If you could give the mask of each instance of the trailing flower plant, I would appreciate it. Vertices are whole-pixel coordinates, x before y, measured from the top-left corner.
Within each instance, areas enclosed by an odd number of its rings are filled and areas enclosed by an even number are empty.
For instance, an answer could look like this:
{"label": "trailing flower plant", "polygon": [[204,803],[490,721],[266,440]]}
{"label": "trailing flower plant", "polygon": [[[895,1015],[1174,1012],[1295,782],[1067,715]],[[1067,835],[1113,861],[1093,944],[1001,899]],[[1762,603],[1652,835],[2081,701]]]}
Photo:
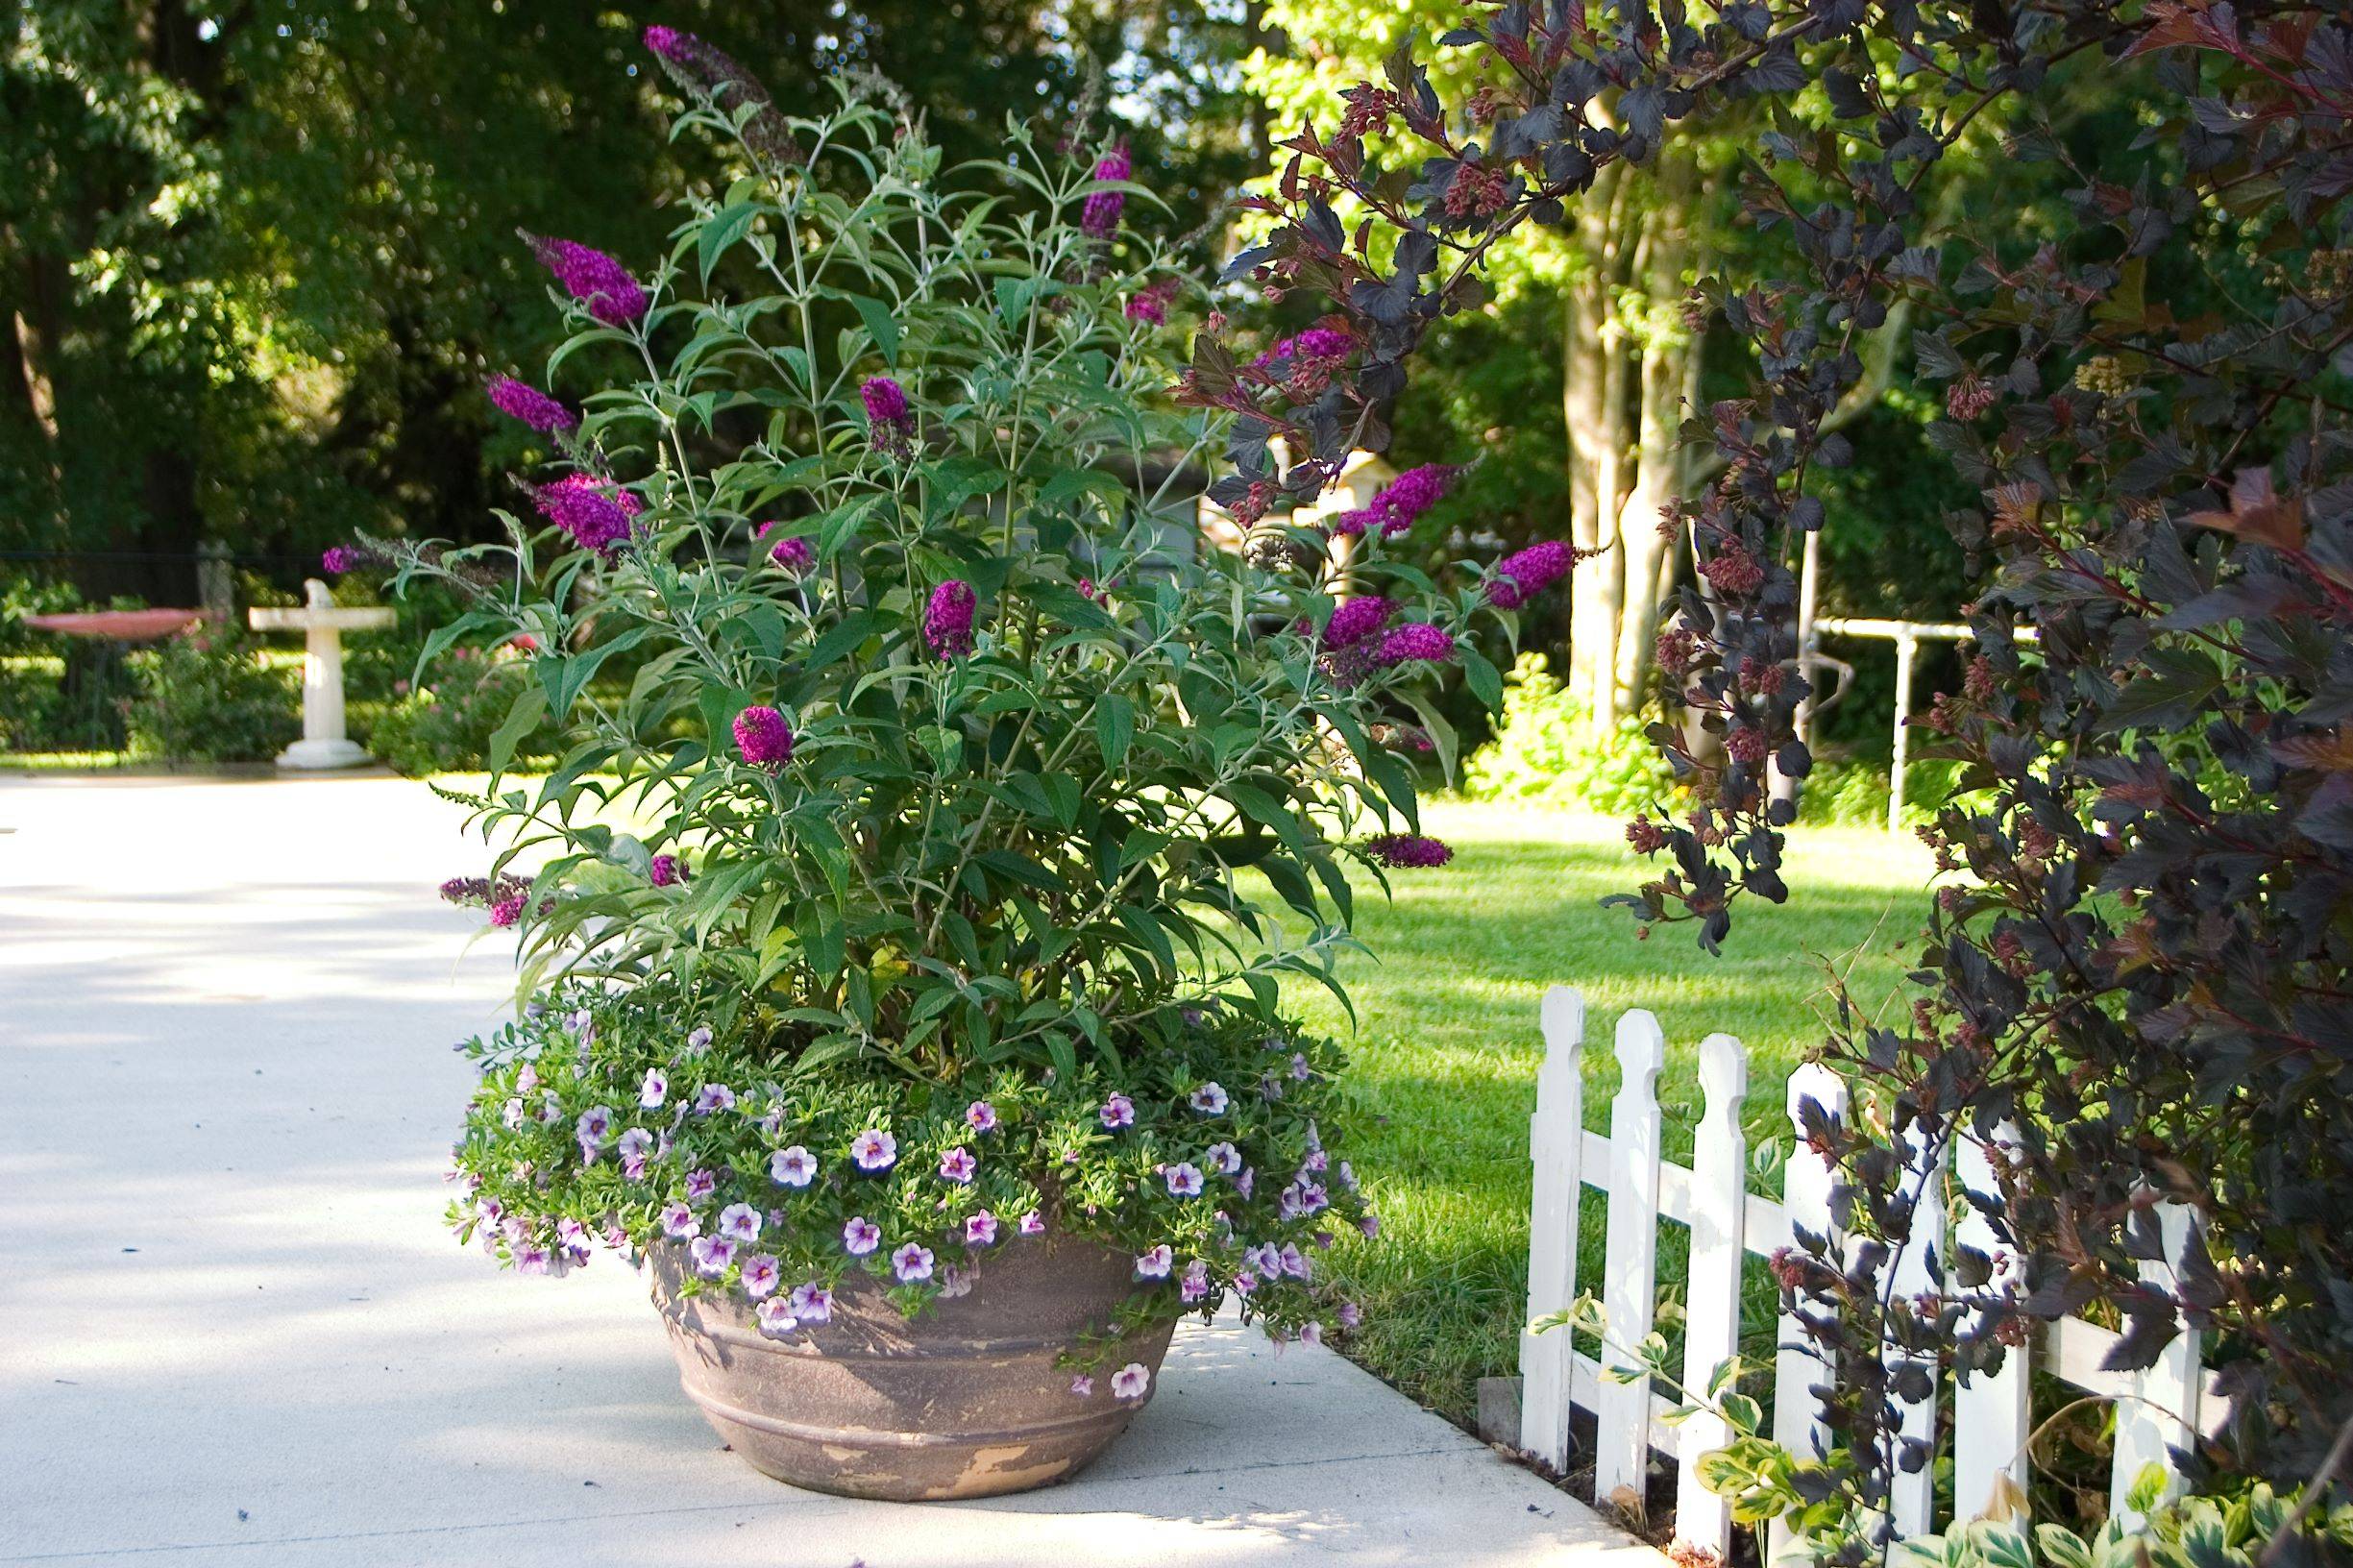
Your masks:
{"label": "trailing flower plant", "polygon": [[[520,936],[527,1008],[515,1025],[473,1046],[484,1075],[459,1150],[458,1227],[516,1267],[560,1273],[597,1242],[685,1248],[694,1288],[740,1291],[774,1335],[822,1320],[846,1278],[873,1277],[909,1309],[966,1287],[997,1248],[1069,1235],[1129,1253],[1138,1286],[1122,1326],[1238,1300],[1278,1333],[1314,1333],[1326,1310],[1315,1261],[1341,1229],[1377,1223],[1334,1153],[1339,1051],[1280,1017],[1277,981],[1296,973],[1332,985],[1354,906],[1350,876],[1444,863],[1446,847],[1417,833],[1413,747],[1453,748],[1429,693],[1457,671],[1491,694],[1500,680],[1458,635],[1493,596],[1479,584],[1448,594],[1385,555],[1375,527],[1336,576],[1323,532],[1258,516],[1244,552],[1191,551],[1189,477],[1223,434],[1224,415],[1174,403],[1164,327],[1189,301],[1184,279],[1124,221],[1145,201],[1122,151],[1057,150],[1013,125],[1005,161],[945,172],[916,123],[854,95],[824,118],[789,117],[718,50],[658,28],[648,41],[690,93],[680,126],[732,144],[740,172],[693,205],[666,259],[633,266],[564,240],[530,236],[577,329],[548,367],[560,391],[500,380],[492,401],[551,439],[556,456],[493,547],[371,546],[410,580],[448,579],[472,604],[429,648],[527,639],[533,674],[492,746],[493,782],[471,804],[502,851],[488,878],[453,887]],[[552,723],[569,746],[544,781],[503,778],[513,740]],[[1385,504],[1389,525],[1431,503],[1447,476],[1426,473]],[[1542,591],[1567,565],[1542,557],[1512,593]],[[1330,331],[1313,351],[1329,369],[1351,341]]]}

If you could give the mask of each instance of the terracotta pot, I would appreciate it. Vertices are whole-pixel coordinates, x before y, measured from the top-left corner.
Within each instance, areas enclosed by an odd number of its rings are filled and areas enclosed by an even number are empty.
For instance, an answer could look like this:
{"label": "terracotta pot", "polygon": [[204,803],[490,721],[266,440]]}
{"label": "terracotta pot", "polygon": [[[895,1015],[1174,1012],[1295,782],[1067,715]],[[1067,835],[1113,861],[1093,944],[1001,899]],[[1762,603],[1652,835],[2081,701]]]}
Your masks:
{"label": "terracotta pot", "polygon": [[1174,1324],[1164,1323],[1115,1349],[1086,1398],[1070,1392],[1073,1371],[1055,1363],[1134,1289],[1130,1259],[1077,1240],[1018,1240],[990,1252],[968,1295],[936,1301],[911,1320],[891,1305],[877,1281],[853,1273],[837,1292],[830,1321],[776,1340],[761,1335],[752,1310],[733,1292],[677,1295],[688,1262],[682,1248],[664,1246],[649,1255],[648,1272],[678,1362],[684,1389],[736,1453],[766,1474],[799,1486],[849,1496],[899,1501],[978,1497],[1030,1489],[1068,1478],[1109,1446],[1147,1399],[1118,1400],[1111,1394],[1109,1371],[1137,1360],[1158,1374]]}

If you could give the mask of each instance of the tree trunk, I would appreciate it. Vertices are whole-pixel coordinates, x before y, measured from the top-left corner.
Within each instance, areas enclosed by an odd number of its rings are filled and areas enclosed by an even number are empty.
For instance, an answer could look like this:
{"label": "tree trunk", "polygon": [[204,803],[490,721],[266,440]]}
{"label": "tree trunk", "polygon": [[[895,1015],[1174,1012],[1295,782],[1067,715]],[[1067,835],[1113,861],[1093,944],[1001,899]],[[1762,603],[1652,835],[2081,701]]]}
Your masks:
{"label": "tree trunk", "polygon": [[1627,247],[1620,220],[1627,197],[1619,164],[1611,164],[1587,197],[1578,235],[1585,262],[1564,290],[1563,407],[1571,506],[1572,542],[1581,552],[1592,552],[1572,575],[1567,690],[1591,733],[1607,731],[1619,606],[1624,597],[1625,560],[1613,546],[1628,460],[1624,339],[1613,310]]}

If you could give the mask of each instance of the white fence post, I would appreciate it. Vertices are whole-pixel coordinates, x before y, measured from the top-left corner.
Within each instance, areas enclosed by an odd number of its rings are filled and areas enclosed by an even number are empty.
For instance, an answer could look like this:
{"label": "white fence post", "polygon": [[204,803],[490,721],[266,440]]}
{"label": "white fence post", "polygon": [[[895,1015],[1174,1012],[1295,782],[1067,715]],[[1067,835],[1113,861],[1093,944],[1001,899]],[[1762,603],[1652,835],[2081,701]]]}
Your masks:
{"label": "white fence post", "polygon": [[[1903,1134],[1905,1164],[1918,1194],[1909,1238],[1890,1262],[1892,1296],[1908,1302],[1938,1294],[1939,1268],[1945,1253],[1944,1146],[1936,1148],[1934,1168],[1924,1169],[1929,1158],[1926,1135],[1916,1120]],[[1930,1385],[1926,1399],[1910,1405],[1896,1401],[1900,1410],[1899,1438],[1890,1455],[1891,1461],[1900,1460],[1904,1438],[1927,1445],[1928,1460],[1917,1472],[1905,1473],[1898,1462],[1890,1476],[1891,1514],[1900,1537],[1924,1536],[1933,1531],[1934,1455],[1938,1427],[1938,1389],[1943,1371],[1932,1356],[1927,1364]],[[1914,1359],[1911,1354],[1891,1345],[1882,1351],[1882,1362],[1892,1373]]]}
{"label": "white fence post", "polygon": [[[1656,1231],[1659,1209],[1661,1111],[1656,1098],[1656,1080],[1664,1059],[1664,1036],[1653,1014],[1634,1009],[1620,1017],[1614,1044],[1622,1081],[1611,1109],[1611,1154],[1605,1262],[1604,1302],[1606,1333],[1616,1348],[1604,1347],[1603,1367],[1625,1364],[1653,1328],[1655,1292]],[[1649,1449],[1651,1380],[1646,1376],[1624,1382],[1605,1381],[1597,1397],[1595,1497],[1607,1504],[1621,1488],[1630,1488],[1638,1501],[1645,1495]]]}
{"label": "white fence post", "polygon": [[[2156,1463],[2169,1474],[2168,1495],[2178,1489],[2168,1449],[2190,1445],[2198,1428],[2202,1377],[2199,1333],[2186,1327],[2159,1353],[2156,1362],[2133,1375],[2131,1396],[2118,1402],[2109,1516],[2123,1520],[2128,1531],[2145,1523],[2144,1514],[2128,1506],[2127,1498],[2145,1465]],[[2179,1262],[2190,1240],[2194,1213],[2188,1207],[2168,1202],[2157,1209],[2165,1261],[2144,1261],[2140,1266],[2141,1279],[2161,1290],[2173,1290]]]}
{"label": "white fence post", "polygon": [[[1694,1398],[1703,1395],[1717,1367],[1738,1350],[1749,1157],[1741,1115],[1748,1089],[1749,1054],[1733,1037],[1714,1033],[1701,1042],[1698,1072],[1705,1098],[1703,1117],[1697,1129],[1690,1193],[1688,1299],[1682,1381]],[[1681,1427],[1675,1533],[1677,1541],[1714,1553],[1719,1562],[1730,1559],[1731,1523],[1728,1503],[1700,1482],[1698,1458],[1729,1442],[1729,1433],[1721,1417],[1705,1409],[1687,1418]]]}
{"label": "white fence post", "polygon": [[[2030,1432],[2030,1355],[2027,1346],[2017,1346],[2007,1353],[1998,1373],[1977,1372],[1955,1388],[1954,1462],[1956,1521],[1965,1522],[1982,1516],[1992,1503],[1998,1480],[2006,1477],[2022,1494],[2027,1482],[2026,1442]],[[1963,1135],[1954,1160],[1960,1187],[2002,1206],[2005,1197],[1988,1151],[1975,1138]],[[1990,1219],[1974,1204],[1965,1202],[1956,1238],[1959,1243],[1993,1258],[2006,1251]],[[2014,1255],[1990,1279],[1987,1288],[1995,1291],[2015,1281],[2020,1271]],[[2015,1125],[2003,1122],[1992,1134],[1997,1144],[2015,1145],[2018,1136]]]}
{"label": "white fence post", "polygon": [[[1791,1229],[1786,1244],[1794,1247],[1799,1227],[1824,1237],[1830,1234],[1831,1165],[1808,1147],[1801,1108],[1810,1099],[1833,1119],[1844,1118],[1848,1104],[1847,1085],[1828,1067],[1818,1062],[1797,1067],[1788,1080],[1786,1105],[1794,1143],[1784,1168],[1782,1204]],[[1784,1311],[1779,1318],[1776,1369],[1774,1438],[1801,1458],[1816,1458],[1827,1441],[1827,1430],[1819,1420],[1811,1387],[1823,1369],[1806,1348],[1806,1335],[1794,1313]],[[1771,1527],[1767,1562],[1778,1561],[1791,1541],[1787,1527],[1777,1519]],[[1833,1241],[1832,1260],[1840,1255]]]}
{"label": "white fence post", "polygon": [[[1528,1313],[1531,1320],[1566,1311],[1575,1300],[1583,1145],[1581,1060],[1584,1012],[1582,994],[1572,988],[1553,987],[1542,1000],[1542,1025],[1547,1050],[1538,1075],[1537,1103],[1530,1121],[1533,1186]],[[1563,1326],[1540,1335],[1523,1330],[1519,1356],[1524,1384],[1520,1446],[1558,1472],[1566,1470],[1570,1447],[1573,1335]]]}

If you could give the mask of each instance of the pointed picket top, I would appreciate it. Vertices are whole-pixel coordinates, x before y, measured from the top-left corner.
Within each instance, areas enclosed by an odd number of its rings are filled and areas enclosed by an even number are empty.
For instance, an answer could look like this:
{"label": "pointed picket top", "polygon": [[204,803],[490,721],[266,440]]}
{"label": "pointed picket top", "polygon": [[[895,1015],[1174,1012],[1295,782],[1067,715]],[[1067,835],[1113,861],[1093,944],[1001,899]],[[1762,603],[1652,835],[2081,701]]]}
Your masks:
{"label": "pointed picket top", "polygon": [[[1627,1366],[1653,1328],[1655,1301],[1656,1226],[1659,1210],[1661,1115],[1655,1085],[1664,1061],[1665,1040],[1656,1018],[1645,1010],[1631,1010],[1620,1017],[1614,1041],[1622,1081],[1612,1104],[1610,1131],[1611,1159],[1605,1257],[1604,1304],[1607,1340],[1601,1360],[1605,1367]],[[1598,1396],[1594,1495],[1605,1504],[1626,1488],[1638,1500],[1645,1494],[1650,1444],[1651,1380],[1645,1377],[1623,1382],[1605,1382]]]}
{"label": "pointed picket top", "polygon": [[[1540,1017],[1547,1049],[1537,1077],[1537,1104],[1530,1123],[1532,1184],[1528,1319],[1532,1321],[1567,1311],[1575,1299],[1580,1208],[1582,1189],[1582,1063],[1584,1005],[1581,992],[1555,986],[1544,996]],[[1524,1328],[1521,1338],[1522,1404],[1521,1447],[1557,1471],[1567,1469],[1570,1449],[1572,1335],[1564,1326],[1538,1335]]]}
{"label": "pointed picket top", "polygon": [[[1820,1237],[1830,1236],[1833,1169],[1807,1146],[1803,1108],[1809,1100],[1833,1118],[1843,1118],[1848,1109],[1848,1086],[1826,1065],[1816,1062],[1803,1065],[1791,1073],[1786,1086],[1786,1108],[1793,1145],[1784,1167],[1782,1205],[1792,1229],[1786,1245],[1797,1248],[1799,1229]],[[1820,1361],[1809,1352],[1806,1335],[1794,1313],[1783,1311],[1779,1320],[1776,1360],[1774,1438],[1801,1458],[1812,1458],[1826,1451],[1831,1437],[1820,1415],[1812,1385],[1826,1374]],[[1777,1519],[1771,1527],[1767,1561],[1778,1562],[1791,1545],[1789,1529]]]}
{"label": "pointed picket top", "polygon": [[[1716,1369],[1738,1352],[1749,1154],[1741,1117],[1750,1081],[1747,1048],[1729,1035],[1714,1034],[1702,1041],[1698,1070],[1705,1103],[1696,1138],[1690,1189],[1689,1248],[1683,1384],[1695,1396],[1710,1387]],[[1703,1484],[1697,1462],[1679,1464],[1675,1532],[1677,1541],[1714,1553],[1719,1561],[1729,1561],[1731,1521],[1728,1502]],[[1683,1423],[1679,1453],[1688,1457],[1724,1447],[1731,1437],[1723,1418],[1703,1409]]]}

